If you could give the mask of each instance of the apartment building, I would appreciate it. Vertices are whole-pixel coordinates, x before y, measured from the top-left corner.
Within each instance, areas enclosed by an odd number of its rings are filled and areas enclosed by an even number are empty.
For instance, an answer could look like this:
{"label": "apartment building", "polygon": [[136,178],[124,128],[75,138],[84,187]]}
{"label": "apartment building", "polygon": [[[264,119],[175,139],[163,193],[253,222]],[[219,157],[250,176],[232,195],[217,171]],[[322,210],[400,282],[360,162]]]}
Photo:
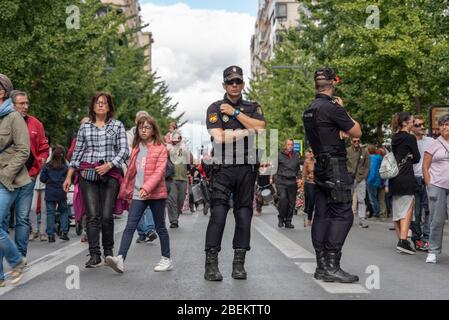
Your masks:
{"label": "apartment building", "polygon": [[252,64],[251,66],[252,76],[266,72],[262,62],[266,62],[270,60],[274,57],[274,47],[282,41],[282,32],[290,28],[299,28],[299,9],[300,3],[296,0],[259,0],[259,7],[257,19],[255,25],[255,32],[251,40],[251,58]]}
{"label": "apartment building", "polygon": [[120,32],[125,32],[126,29],[131,30],[135,30],[134,36],[130,38],[131,45],[135,45],[141,47],[147,46],[145,50],[145,57],[149,60],[145,68],[146,71],[151,72],[151,67],[152,45],[154,41],[153,37],[151,32],[145,32],[138,30],[143,24],[140,15],[141,8],[138,0],[100,0],[105,6],[105,10],[107,10],[107,7],[112,7],[122,13],[128,18],[125,25],[120,26]]}

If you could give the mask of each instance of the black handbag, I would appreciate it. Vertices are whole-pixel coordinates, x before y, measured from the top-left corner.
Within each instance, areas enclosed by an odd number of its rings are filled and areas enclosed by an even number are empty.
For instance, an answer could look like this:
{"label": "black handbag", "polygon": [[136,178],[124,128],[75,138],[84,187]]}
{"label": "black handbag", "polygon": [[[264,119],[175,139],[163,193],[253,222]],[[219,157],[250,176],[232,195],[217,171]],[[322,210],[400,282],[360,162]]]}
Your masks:
{"label": "black handbag", "polygon": [[95,182],[99,180],[100,179],[100,175],[96,172],[95,168],[90,168],[86,169],[82,169],[80,173],[82,178],[86,180],[91,182]]}

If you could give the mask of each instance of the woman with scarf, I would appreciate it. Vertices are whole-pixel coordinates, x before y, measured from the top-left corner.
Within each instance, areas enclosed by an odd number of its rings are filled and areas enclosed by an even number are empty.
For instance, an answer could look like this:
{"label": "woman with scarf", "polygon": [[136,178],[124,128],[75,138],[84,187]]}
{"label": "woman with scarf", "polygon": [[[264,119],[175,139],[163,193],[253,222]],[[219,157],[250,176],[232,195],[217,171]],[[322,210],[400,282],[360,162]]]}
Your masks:
{"label": "woman with scarf", "polygon": [[15,109],[9,96],[13,88],[12,84],[7,76],[0,74],[0,287],[5,286],[5,276],[3,272],[3,257],[5,257],[8,263],[12,267],[11,276],[11,283],[16,284],[20,281],[23,276],[23,270],[26,264],[26,259],[19,251],[15,243],[10,238],[7,231],[4,227],[10,225],[5,220],[9,215],[10,207],[16,196],[17,190],[31,182],[25,164],[29,156],[30,144],[27,126],[23,118]]}

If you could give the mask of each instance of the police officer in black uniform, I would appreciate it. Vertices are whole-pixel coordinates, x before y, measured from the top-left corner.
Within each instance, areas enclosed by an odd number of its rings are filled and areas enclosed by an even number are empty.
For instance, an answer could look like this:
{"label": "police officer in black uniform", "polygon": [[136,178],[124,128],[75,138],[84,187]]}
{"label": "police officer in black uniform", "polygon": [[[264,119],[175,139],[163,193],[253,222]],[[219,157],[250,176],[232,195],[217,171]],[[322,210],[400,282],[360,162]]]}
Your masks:
{"label": "police officer in black uniform", "polygon": [[223,76],[224,80],[223,87],[226,92],[223,99],[214,103],[208,108],[206,121],[213,144],[213,167],[211,189],[211,215],[207,229],[205,249],[206,253],[205,279],[211,281],[219,281],[223,279],[218,267],[218,253],[221,249],[221,243],[230,201],[232,194],[234,215],[236,223],[233,242],[234,255],[232,277],[236,279],[247,279],[247,274],[244,268],[246,250],[250,250],[250,231],[253,212],[253,201],[255,181],[257,172],[257,162],[259,155],[255,152],[254,143],[255,133],[265,128],[265,122],[261,107],[257,104],[242,99],[242,92],[244,88],[243,72],[239,66],[230,66],[224,70]]}
{"label": "police officer in black uniform", "polygon": [[353,183],[352,176],[348,173],[346,164],[347,158],[344,138],[348,136],[353,137],[361,137],[362,133],[359,123],[352,119],[343,107],[342,99],[334,97],[336,86],[339,80],[332,68],[324,68],[316,71],[314,75],[315,87],[317,91],[316,98],[304,113],[303,118],[307,139],[317,159],[314,172],[317,187],[315,213],[312,229],[312,241],[317,255],[317,266],[314,276],[317,279],[329,282],[352,283],[357,282],[359,278],[344,271],[340,267],[341,251],[346,238],[353,223],[351,188]]}

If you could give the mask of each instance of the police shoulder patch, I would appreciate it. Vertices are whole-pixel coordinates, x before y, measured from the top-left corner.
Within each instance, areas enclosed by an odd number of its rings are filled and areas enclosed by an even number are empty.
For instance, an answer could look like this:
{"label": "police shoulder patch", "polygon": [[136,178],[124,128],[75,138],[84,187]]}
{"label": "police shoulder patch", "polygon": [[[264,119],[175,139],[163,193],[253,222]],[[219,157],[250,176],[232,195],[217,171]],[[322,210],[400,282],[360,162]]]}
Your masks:
{"label": "police shoulder patch", "polygon": [[217,122],[218,121],[218,117],[217,113],[211,113],[208,118],[209,122],[213,124]]}
{"label": "police shoulder patch", "polygon": [[263,112],[261,106],[257,106],[256,111],[258,113],[261,115],[263,115]]}

